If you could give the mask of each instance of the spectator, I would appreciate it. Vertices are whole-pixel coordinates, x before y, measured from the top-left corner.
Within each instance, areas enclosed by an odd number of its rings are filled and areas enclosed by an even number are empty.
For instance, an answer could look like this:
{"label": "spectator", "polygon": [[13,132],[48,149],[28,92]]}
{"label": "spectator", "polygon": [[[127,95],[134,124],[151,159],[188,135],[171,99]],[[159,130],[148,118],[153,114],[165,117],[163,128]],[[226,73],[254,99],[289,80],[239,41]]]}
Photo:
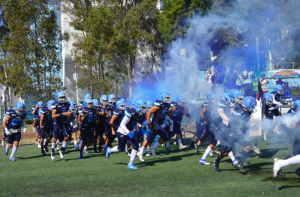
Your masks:
{"label": "spectator", "polygon": [[212,73],[211,69],[208,69],[206,73],[206,76],[205,77],[207,81],[207,84],[211,84],[212,83],[211,76],[212,78]]}
{"label": "spectator", "polygon": [[262,79],[260,80],[261,84],[261,87],[263,91],[263,93],[268,93],[268,87],[269,81],[270,80],[266,79],[266,75],[264,74],[261,75]]}
{"label": "spectator", "polygon": [[247,71],[243,71],[243,75],[242,77],[244,80],[244,96],[253,96],[253,83],[254,73],[252,71],[248,73]]}
{"label": "spectator", "polygon": [[281,85],[283,85],[285,83],[280,79],[276,81],[276,84]]}
{"label": "spectator", "polygon": [[237,71],[233,70],[229,70],[231,71],[229,72],[226,78],[227,82],[227,85],[226,85],[228,92],[234,92],[232,91],[236,90],[236,82],[238,78],[238,76]]}

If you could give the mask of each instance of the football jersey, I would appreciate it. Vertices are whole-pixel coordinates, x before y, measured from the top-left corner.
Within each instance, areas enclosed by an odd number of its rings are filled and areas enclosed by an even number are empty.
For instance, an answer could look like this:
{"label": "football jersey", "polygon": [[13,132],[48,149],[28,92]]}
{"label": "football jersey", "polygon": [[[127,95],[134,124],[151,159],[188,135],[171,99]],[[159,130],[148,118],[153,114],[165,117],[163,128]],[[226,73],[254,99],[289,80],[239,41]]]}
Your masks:
{"label": "football jersey", "polygon": [[167,103],[165,103],[161,100],[157,100],[154,102],[154,106],[156,106],[160,108],[159,110],[155,112],[153,117],[152,124],[156,124],[161,125],[164,123],[164,120],[169,111],[169,109],[171,106],[171,104]]}
{"label": "football jersey", "polygon": [[[54,102],[52,106],[52,109],[56,109],[57,113],[57,114],[61,114],[65,112],[69,111],[70,104],[66,102],[67,103]],[[54,123],[55,125],[59,125],[59,126],[68,124],[67,117],[63,115],[59,116],[61,117],[54,118]]]}
{"label": "football jersey", "polygon": [[86,127],[84,128],[90,127],[88,128],[93,128],[98,116],[97,114],[97,110],[93,108],[88,108],[84,107],[79,110],[79,114],[83,114],[84,117],[87,113],[89,115],[88,118],[89,119],[84,119],[82,123],[81,122],[81,127]]}
{"label": "football jersey", "polygon": [[51,127],[53,122],[52,114],[52,110],[50,110],[46,107],[42,108],[42,110],[41,108],[40,113],[44,115],[43,123],[42,123],[44,127]]}
{"label": "football jersey", "polygon": [[141,121],[142,118],[140,114],[133,108],[126,108],[125,115],[126,116],[130,118],[130,121],[128,122],[126,126],[129,131],[132,131],[136,124],[140,121]]}
{"label": "football jersey", "polygon": [[115,108],[113,112],[113,116],[114,115],[118,116],[116,120],[113,122],[114,127],[118,128],[119,127],[122,120],[125,114],[125,111],[123,110],[121,110],[117,108]]}
{"label": "football jersey", "polygon": [[250,123],[250,119],[251,113],[248,112],[243,109],[243,107],[238,107],[240,108],[235,108],[233,112],[232,113],[232,117],[230,121],[230,125],[233,129],[232,131],[238,132],[242,132],[242,133],[247,131],[248,129],[249,131]]}
{"label": "football jersey", "polygon": [[175,125],[177,123],[181,123],[184,115],[189,116],[187,107],[185,110],[186,110],[186,114],[183,114],[182,111],[184,108],[185,107],[181,107],[175,102],[170,103],[173,104],[176,108],[175,112],[174,112],[172,117],[170,118],[174,121]]}
{"label": "football jersey", "polygon": [[21,127],[23,120],[25,120],[27,114],[28,113],[24,112],[21,114],[20,115],[16,113],[17,112],[13,109],[8,110],[5,114],[5,115],[9,115],[10,116],[10,120],[8,121],[6,125],[7,125],[8,130],[17,130],[17,132],[20,132],[21,131]]}

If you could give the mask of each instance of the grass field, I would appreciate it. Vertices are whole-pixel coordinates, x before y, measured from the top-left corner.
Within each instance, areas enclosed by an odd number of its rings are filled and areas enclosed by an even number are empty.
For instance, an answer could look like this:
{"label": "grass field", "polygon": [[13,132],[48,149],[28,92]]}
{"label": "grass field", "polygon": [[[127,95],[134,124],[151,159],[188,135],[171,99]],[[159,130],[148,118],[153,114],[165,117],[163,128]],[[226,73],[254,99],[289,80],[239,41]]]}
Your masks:
{"label": "grass field", "polygon": [[[214,172],[213,166],[200,166],[198,162],[208,143],[202,145],[200,149],[200,154],[195,154],[194,150],[178,151],[176,146],[172,146],[175,151],[171,153],[166,152],[163,146],[158,149],[159,154],[156,158],[152,157],[145,157],[145,162],[142,163],[136,158],[136,165],[140,170],[127,170],[127,164],[129,157],[124,153],[112,154],[110,159],[106,159],[104,155],[99,153],[94,153],[91,149],[89,155],[85,155],[85,159],[78,159],[78,150],[74,150],[72,144],[68,148],[69,153],[65,155],[65,159],[61,160],[56,153],[56,161],[51,161],[49,154],[43,157],[36,145],[32,145],[20,146],[15,157],[16,162],[10,162],[4,154],[4,147],[0,147],[1,154],[0,159],[1,172],[0,175],[1,185],[0,196],[257,196],[261,195],[268,196],[300,196],[300,179],[294,172],[300,165],[289,166],[283,169],[287,176],[274,178],[272,177],[273,157],[283,158],[291,153],[291,143],[273,143],[261,141],[259,145],[262,152],[262,156],[256,156],[253,152],[249,160],[250,164],[245,165],[246,175],[242,174],[232,166],[228,157],[223,160],[220,165],[221,172],[218,173]],[[209,157],[207,161],[212,162],[214,158]],[[189,142],[188,138],[185,142]]]}

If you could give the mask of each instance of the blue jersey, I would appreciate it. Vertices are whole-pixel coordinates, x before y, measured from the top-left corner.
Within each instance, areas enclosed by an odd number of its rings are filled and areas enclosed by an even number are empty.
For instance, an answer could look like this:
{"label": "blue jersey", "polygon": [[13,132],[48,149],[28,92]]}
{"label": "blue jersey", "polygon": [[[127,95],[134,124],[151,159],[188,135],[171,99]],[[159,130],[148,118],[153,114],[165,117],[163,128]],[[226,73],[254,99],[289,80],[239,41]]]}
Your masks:
{"label": "blue jersey", "polygon": [[81,122],[81,127],[88,128],[93,128],[97,119],[98,115],[97,114],[97,110],[93,108],[88,108],[84,107],[79,110],[79,114],[82,114],[84,117],[87,113],[88,115],[88,119],[84,119],[82,123]]}
{"label": "blue jersey", "polygon": [[19,133],[21,128],[22,123],[25,119],[27,114],[28,113],[24,112],[21,114],[20,115],[16,113],[17,112],[13,109],[9,110],[5,113],[5,115],[9,115],[10,116],[10,120],[6,123],[8,130],[19,130]]}
{"label": "blue jersey", "polygon": [[136,125],[141,119],[143,116],[138,113],[135,109],[136,108],[126,108],[125,115],[130,118],[130,120],[127,124],[126,126],[129,131],[132,131],[133,129]]}
{"label": "blue jersey", "polygon": [[114,115],[118,116],[116,120],[115,120],[113,124],[115,126],[113,127],[119,128],[121,122],[125,114],[124,110],[121,110],[117,108],[115,108],[113,112],[113,116]]}
{"label": "blue jersey", "polygon": [[154,113],[152,121],[152,125],[155,124],[162,125],[167,114],[168,114],[169,110],[169,109],[171,106],[171,104],[167,103],[165,103],[161,100],[156,100],[154,103],[154,105],[160,108],[159,110]]}
{"label": "blue jersey", "polygon": [[233,129],[232,131],[243,133],[250,129],[250,119],[251,113],[245,111],[243,107],[238,107],[240,108],[235,108],[233,112],[232,111],[232,116],[230,121],[230,125]]}
{"label": "blue jersey", "polygon": [[53,125],[52,110],[50,110],[46,107],[45,107],[41,109],[40,112],[40,113],[44,115],[43,123],[42,124],[44,127],[51,128]]}
{"label": "blue jersey", "polygon": [[[65,112],[69,111],[70,104],[66,102],[67,103],[54,102],[52,106],[52,109],[56,109],[56,114],[61,114]],[[54,124],[58,126],[62,126],[65,125],[69,126],[66,124],[68,124],[67,117],[63,115],[59,116],[61,117],[55,118],[54,119]]]}
{"label": "blue jersey", "polygon": [[[105,113],[104,115],[99,117],[100,123],[102,123],[109,122],[111,117],[112,110],[111,106],[107,105],[105,105]],[[103,107],[102,109],[103,105],[101,104],[100,104],[97,110],[101,112],[103,111]]]}
{"label": "blue jersey", "polygon": [[186,110],[186,114],[183,114],[182,112],[184,108],[185,107],[180,107],[176,102],[172,102],[172,103],[176,108],[175,112],[174,112],[172,117],[170,118],[174,121],[175,125],[177,123],[181,123],[184,115],[189,116],[187,107],[185,110]]}

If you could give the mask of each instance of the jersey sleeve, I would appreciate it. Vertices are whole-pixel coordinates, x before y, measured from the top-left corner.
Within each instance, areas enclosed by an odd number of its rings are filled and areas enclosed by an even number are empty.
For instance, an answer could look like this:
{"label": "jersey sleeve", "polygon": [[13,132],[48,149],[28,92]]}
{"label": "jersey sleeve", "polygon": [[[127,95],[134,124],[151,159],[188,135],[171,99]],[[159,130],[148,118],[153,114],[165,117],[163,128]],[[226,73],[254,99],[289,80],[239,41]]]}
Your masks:
{"label": "jersey sleeve", "polygon": [[119,116],[120,112],[121,111],[117,108],[113,110],[113,115]]}
{"label": "jersey sleeve", "polygon": [[52,109],[56,109],[57,107],[57,103],[56,102],[52,104],[51,107]]}
{"label": "jersey sleeve", "polygon": [[154,103],[154,105],[160,107],[162,103],[162,101],[160,100],[156,100]]}
{"label": "jersey sleeve", "polygon": [[220,108],[225,108],[226,107],[225,104],[224,104],[220,102],[218,104],[217,102],[217,107]]}

